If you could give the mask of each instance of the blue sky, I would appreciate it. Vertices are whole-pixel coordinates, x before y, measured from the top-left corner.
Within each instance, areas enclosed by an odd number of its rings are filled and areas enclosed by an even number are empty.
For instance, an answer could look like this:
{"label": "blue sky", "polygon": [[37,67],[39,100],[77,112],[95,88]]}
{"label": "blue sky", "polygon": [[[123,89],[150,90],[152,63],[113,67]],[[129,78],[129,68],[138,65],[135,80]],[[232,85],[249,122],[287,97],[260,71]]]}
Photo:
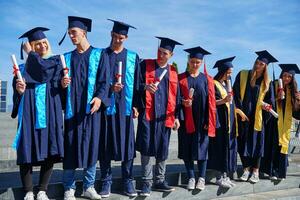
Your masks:
{"label": "blue sky", "polygon": [[[185,69],[187,56],[183,49],[200,45],[213,54],[205,57],[207,67],[211,68],[217,60],[232,56],[237,56],[233,63],[235,67],[233,78],[239,70],[251,68],[256,57],[255,51],[267,49],[271,53],[282,63],[296,63],[300,67],[300,1],[296,0],[226,0],[209,0],[159,1],[155,0],[149,1],[141,0],[137,1],[129,0],[92,0],[88,1],[78,0],[43,0],[21,1],[13,0],[9,1],[0,1],[1,46],[0,51],[0,79],[9,81],[11,86],[12,72],[10,54],[19,54],[19,50],[21,41],[17,39],[22,33],[36,26],[43,26],[52,29],[46,33],[52,47],[53,53],[60,54],[74,49],[68,37],[60,47],[57,44],[66,30],[67,24],[67,16],[72,15],[93,18],[92,32],[87,35],[91,44],[96,47],[105,47],[109,45],[112,23],[107,18],[120,20],[135,26],[138,30],[129,30],[129,40],[125,42],[126,47],[135,51],[143,58],[155,57],[158,40],[153,36],[163,36],[172,38],[184,44],[176,48],[172,60],[178,63],[180,73]],[[277,64],[273,66],[277,76],[281,73]],[[12,89],[10,87],[8,101],[11,102]],[[214,75],[217,71],[209,68],[209,73]]]}

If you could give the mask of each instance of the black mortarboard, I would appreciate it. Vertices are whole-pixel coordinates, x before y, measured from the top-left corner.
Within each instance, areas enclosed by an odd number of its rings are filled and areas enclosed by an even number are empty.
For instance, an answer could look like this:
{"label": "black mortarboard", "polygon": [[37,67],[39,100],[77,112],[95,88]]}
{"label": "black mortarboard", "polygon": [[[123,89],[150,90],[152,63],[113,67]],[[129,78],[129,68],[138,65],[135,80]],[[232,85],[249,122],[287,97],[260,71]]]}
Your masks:
{"label": "black mortarboard", "polygon": [[123,22],[117,21],[118,20],[107,19],[109,20],[113,22],[114,22],[114,23],[113,27],[112,32],[114,32],[118,34],[125,35],[129,34],[128,33],[129,28],[133,28],[136,29],[135,27],[130,25]]}
{"label": "black mortarboard", "polygon": [[263,50],[263,51],[254,52],[258,55],[257,59],[263,62],[268,65],[269,63],[278,62],[278,60],[271,55],[267,50]]}
{"label": "black mortarboard", "polygon": [[[89,32],[91,32],[92,22],[92,20],[88,18],[79,17],[73,16],[68,16],[68,29],[76,27],[86,31]],[[60,46],[61,44],[64,40],[66,36],[67,32],[66,32],[63,37],[59,43]]]}
{"label": "black mortarboard", "polygon": [[233,57],[222,59],[217,61],[213,67],[214,68],[218,68],[218,71],[225,71],[229,69],[229,68],[233,68],[232,62],[235,57],[234,55]]}
{"label": "black mortarboard", "polygon": [[199,46],[196,47],[191,48],[187,49],[185,49],[183,50],[189,53],[189,57],[192,58],[197,58],[202,60],[205,55],[207,55],[212,54]]}
{"label": "black mortarboard", "polygon": [[[45,36],[44,31],[48,31],[49,30],[48,28],[40,27],[36,27],[26,32],[22,35],[19,38],[19,39],[27,37],[29,42],[30,42],[43,39],[46,38],[46,34]],[[23,49],[22,51],[23,45],[23,41],[21,44],[21,49],[20,51],[21,55],[21,59],[23,59]]]}
{"label": "black mortarboard", "polygon": [[161,48],[167,49],[171,51],[172,53],[175,47],[175,45],[182,45],[182,44],[174,40],[167,38],[163,37],[159,37],[157,36],[155,37],[161,40],[160,45]]}
{"label": "black mortarboard", "polygon": [[300,74],[300,71],[297,65],[298,64],[279,64],[280,68],[281,66],[282,72],[287,72],[293,75],[298,74]]}

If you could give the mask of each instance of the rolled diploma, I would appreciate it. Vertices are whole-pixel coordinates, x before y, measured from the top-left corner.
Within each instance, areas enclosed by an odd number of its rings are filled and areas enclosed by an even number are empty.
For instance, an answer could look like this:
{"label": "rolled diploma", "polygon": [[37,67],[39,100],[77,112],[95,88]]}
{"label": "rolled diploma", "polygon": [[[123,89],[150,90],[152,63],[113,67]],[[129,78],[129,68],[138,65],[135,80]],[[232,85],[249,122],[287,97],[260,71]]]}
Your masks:
{"label": "rolled diploma", "polygon": [[19,67],[17,63],[16,58],[14,54],[12,54],[11,57],[11,59],[13,63],[15,69],[14,69],[16,72],[17,78],[21,81],[23,82],[23,79],[21,73],[19,69]]}
{"label": "rolled diploma", "polygon": [[60,55],[60,58],[63,66],[64,72],[63,70],[64,74],[64,77],[69,78],[68,70],[65,69],[68,69],[66,65],[66,64],[65,60],[64,55]]}
{"label": "rolled diploma", "polygon": [[[269,112],[276,118],[278,118],[278,114],[272,109],[271,109],[267,112]],[[264,106],[264,107],[268,105],[268,104],[262,101],[262,106]]]}
{"label": "rolled diploma", "polygon": [[155,82],[155,86],[157,87],[160,82],[163,78],[167,72],[167,69],[165,69],[159,77],[159,79],[157,80],[160,80]]}

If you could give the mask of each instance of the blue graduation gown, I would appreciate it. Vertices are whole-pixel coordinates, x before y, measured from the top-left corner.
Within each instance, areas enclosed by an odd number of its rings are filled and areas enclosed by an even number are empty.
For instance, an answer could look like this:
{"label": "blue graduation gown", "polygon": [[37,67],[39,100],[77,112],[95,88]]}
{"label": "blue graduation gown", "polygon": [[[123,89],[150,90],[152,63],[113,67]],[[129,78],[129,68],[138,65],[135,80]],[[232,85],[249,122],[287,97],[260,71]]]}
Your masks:
{"label": "blue graduation gown", "polygon": [[[136,148],[142,155],[149,156],[154,156],[158,160],[166,160],[168,156],[168,152],[171,129],[165,126],[166,112],[168,100],[169,76],[169,69],[158,86],[158,90],[155,92],[154,99],[154,120],[150,121],[146,120],[145,105],[145,99],[146,94],[144,88],[145,88],[145,84],[146,64],[143,60],[140,65],[140,69],[138,81],[138,95],[140,96],[135,99],[135,105],[139,111],[138,124],[136,142]],[[167,68],[160,68],[156,62],[155,64],[155,77],[159,77],[163,70],[170,67],[168,64]],[[176,104],[179,105],[180,99],[179,83],[177,89],[177,95]],[[175,118],[179,117],[178,116],[178,108],[176,108],[176,114]]]}
{"label": "blue graduation gown", "polygon": [[[110,104],[111,107],[114,103],[117,112],[111,115],[106,112],[105,116],[104,116],[106,120],[102,120],[101,134],[100,138],[100,160],[106,160],[125,161],[133,159],[135,156],[135,139],[133,119],[133,114],[131,111],[130,115],[126,115],[126,95],[127,97],[125,88],[126,86],[125,75],[127,67],[127,54],[128,50],[125,48],[117,54],[116,54],[110,47],[106,48],[104,53],[108,56],[109,60],[110,70],[110,81],[111,85],[116,84],[116,78],[115,76],[118,72],[118,64],[120,60],[122,63],[122,83],[125,87],[118,93],[114,93],[110,90],[108,95]],[[139,66],[139,58],[137,54],[135,60],[134,81],[134,85],[133,94],[135,94],[136,83]],[[132,102],[134,97],[131,97]],[[114,98],[111,96],[114,95]]]}
{"label": "blue graduation gown", "polygon": [[[22,96],[23,98],[23,115],[18,117],[22,117],[22,123],[20,131],[21,135],[17,151],[17,165],[26,164],[39,165],[47,159],[51,158],[56,162],[61,161],[64,155],[63,140],[63,122],[61,98],[61,91],[60,82],[62,70],[62,66],[60,61],[59,56],[54,56],[47,59],[43,59],[36,53],[33,51],[29,53],[23,76],[27,84],[25,92],[21,95],[16,91],[16,80],[13,81],[13,104],[14,102],[12,118],[16,117],[20,104]],[[38,84],[43,84],[46,83],[46,110],[46,128],[37,129],[35,125],[36,117],[35,94],[35,86]]]}
{"label": "blue graduation gown", "polygon": [[[190,76],[188,72],[183,72],[186,73],[189,88],[194,88],[194,93],[192,106],[193,118],[195,126],[195,132],[190,134],[186,132],[184,112],[183,109],[183,104],[180,113],[180,127],[178,131],[178,158],[185,160],[207,160],[208,154],[209,137],[207,131],[203,128],[208,125],[208,95],[207,80],[206,76],[202,73],[195,77]],[[183,96],[180,98],[184,98]]]}
{"label": "blue graduation gown", "polygon": [[[208,154],[209,154],[208,158],[207,169],[214,169],[222,172],[231,173],[236,171],[237,165],[237,148],[236,129],[234,111],[235,107],[233,102],[230,106],[230,113],[228,113],[227,105],[223,104],[217,106],[217,123],[218,125],[216,131],[216,137],[209,138],[209,147]],[[221,100],[222,98],[221,94],[217,87],[215,87],[215,92],[216,100]],[[228,130],[228,117],[230,117],[230,130]],[[224,89],[228,89],[225,87],[224,85]],[[227,132],[230,131],[230,133]]]}
{"label": "blue graduation gown", "polygon": [[[278,122],[278,121],[279,120],[272,116],[271,118],[266,125],[265,140],[264,152],[264,156],[262,160],[261,161],[260,171],[267,174],[271,176],[275,175],[280,178],[286,178],[286,174],[288,165],[289,165],[288,160],[288,154],[283,154],[279,151],[281,151],[281,147],[279,144]],[[286,99],[281,100],[283,114],[285,111]],[[277,101],[275,101],[275,105],[276,107],[272,108],[276,111],[277,110]],[[293,117],[297,119],[298,117],[294,115],[295,113],[294,111],[293,113]],[[274,90],[274,94],[276,94],[275,92]]]}
{"label": "blue graduation gown", "polygon": [[[91,115],[90,113],[86,114],[88,77],[89,60],[93,46],[90,46],[84,53],[80,53],[75,49],[71,55],[71,84],[70,82],[71,94],[72,110],[74,114],[70,119],[65,119],[65,139],[64,143],[65,151],[65,155],[63,168],[67,169],[86,168],[96,164],[98,159],[100,130],[101,128],[101,114],[104,110],[107,98],[109,72],[108,65],[108,58],[102,53],[99,63],[96,81],[94,91],[94,97],[98,97],[102,100],[101,107],[98,111]],[[66,96],[66,89],[65,94]]]}
{"label": "blue graduation gown", "polygon": [[[270,113],[263,110],[262,113],[263,120],[262,131],[255,131],[254,128],[255,111],[261,83],[263,80],[263,76],[257,79],[254,87],[251,87],[250,82],[250,73],[248,76],[244,98],[243,102],[241,101],[240,92],[240,72],[236,77],[233,87],[234,97],[236,107],[242,110],[250,120],[248,123],[248,121],[242,122],[238,115],[238,127],[239,131],[238,142],[238,153],[242,156],[255,158],[259,157],[263,157],[264,153],[264,141],[265,127],[267,123],[271,117]],[[270,104],[274,107],[274,103],[273,84],[270,84],[269,90],[267,92],[263,101]]]}

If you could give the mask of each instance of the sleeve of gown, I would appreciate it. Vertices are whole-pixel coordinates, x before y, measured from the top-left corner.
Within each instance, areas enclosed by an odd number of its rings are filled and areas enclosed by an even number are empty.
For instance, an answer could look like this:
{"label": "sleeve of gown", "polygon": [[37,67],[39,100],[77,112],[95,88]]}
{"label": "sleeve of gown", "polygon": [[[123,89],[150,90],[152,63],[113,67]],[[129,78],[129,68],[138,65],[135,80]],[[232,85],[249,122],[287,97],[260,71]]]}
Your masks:
{"label": "sleeve of gown", "polygon": [[31,83],[38,84],[45,83],[52,79],[54,71],[57,69],[57,65],[61,65],[61,63],[57,56],[54,56],[47,59],[43,59],[38,53],[31,51],[28,56],[26,64],[26,72],[28,75],[26,81],[26,83]]}
{"label": "sleeve of gown", "polygon": [[236,77],[233,85],[233,87],[234,101],[236,108],[243,110],[242,109],[242,103],[240,93],[240,72],[239,72]]}
{"label": "sleeve of gown", "polygon": [[139,55],[137,55],[135,63],[135,67],[134,80],[133,97],[132,102],[133,100],[132,106],[137,108],[141,107],[139,106],[140,92],[139,87],[140,87],[138,83],[139,82],[140,70],[140,60],[138,56]]}
{"label": "sleeve of gown", "polygon": [[138,95],[135,98],[135,106],[140,110],[145,108],[145,102],[144,104],[145,94],[145,69],[146,71],[145,61],[141,61],[139,65],[139,70],[137,72],[137,80],[136,84],[137,92]]}
{"label": "sleeve of gown", "polygon": [[[275,106],[275,99],[274,90],[274,86],[273,82],[271,82],[269,88],[269,89],[266,94],[264,99],[264,103],[265,102],[271,105],[274,110]],[[274,117],[270,114],[272,113],[266,112],[268,111],[263,110],[264,120],[265,118],[266,122],[272,118],[270,117]]]}
{"label": "sleeve of gown", "polygon": [[12,82],[13,92],[13,106],[11,116],[12,118],[16,118],[18,113],[18,109],[22,95],[19,94],[16,89],[16,78],[14,78]]}
{"label": "sleeve of gown", "polygon": [[180,95],[181,91],[180,93],[179,81],[177,84],[177,89],[176,104],[175,117],[176,119],[180,119],[181,102],[181,93]]}
{"label": "sleeve of gown", "polygon": [[109,88],[110,70],[109,61],[108,55],[102,52],[102,55],[99,64],[98,68],[96,84],[96,88],[94,96],[100,98],[104,104],[104,105],[108,106],[109,102],[108,96]]}

